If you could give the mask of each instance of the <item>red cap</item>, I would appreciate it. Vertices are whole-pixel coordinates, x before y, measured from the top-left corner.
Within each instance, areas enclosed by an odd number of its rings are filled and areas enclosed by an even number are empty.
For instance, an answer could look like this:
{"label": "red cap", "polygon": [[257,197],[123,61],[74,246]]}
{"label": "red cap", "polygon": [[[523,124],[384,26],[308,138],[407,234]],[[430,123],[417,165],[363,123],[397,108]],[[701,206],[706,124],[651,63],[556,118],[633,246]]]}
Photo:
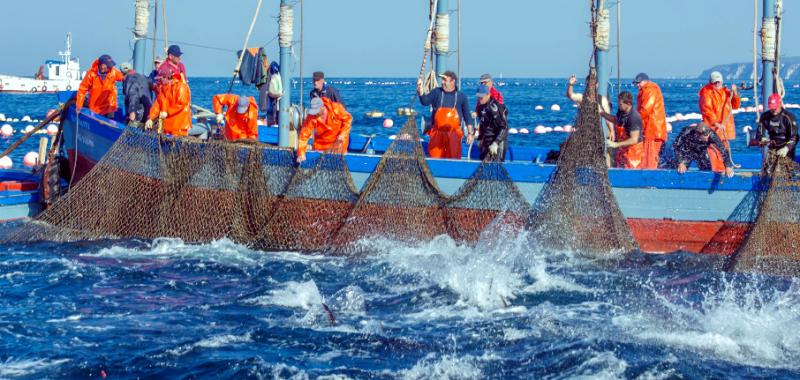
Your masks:
{"label": "red cap", "polygon": [[770,95],[768,99],[768,109],[771,110],[775,110],[781,107],[782,106],[782,102],[781,97],[779,94],[775,93],[771,95]]}

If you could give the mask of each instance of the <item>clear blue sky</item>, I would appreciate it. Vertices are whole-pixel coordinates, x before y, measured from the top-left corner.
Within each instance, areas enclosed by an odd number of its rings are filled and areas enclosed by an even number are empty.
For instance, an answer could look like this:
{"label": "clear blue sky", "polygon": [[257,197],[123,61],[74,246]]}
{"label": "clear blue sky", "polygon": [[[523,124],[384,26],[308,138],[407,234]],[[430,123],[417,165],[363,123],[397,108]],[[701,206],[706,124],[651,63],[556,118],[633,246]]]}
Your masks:
{"label": "clear blue sky", "polygon": [[[588,28],[589,14],[587,0],[462,0],[461,44],[462,74],[471,78],[485,72],[512,77],[565,77],[572,73],[585,73],[591,50]],[[622,0],[622,73],[626,78],[644,70],[652,77],[693,76],[711,65],[752,60],[753,2],[748,0]],[[422,44],[427,26],[428,0],[305,0],[305,38],[303,71],[307,77],[313,70],[323,70],[330,77],[416,76],[421,62]],[[74,54],[81,58],[84,70],[101,53],[111,54],[118,63],[131,58],[134,0],[15,1],[3,0],[0,8],[4,16],[0,26],[0,74],[32,75],[45,59],[54,58],[63,47],[65,32],[72,31]],[[257,0],[166,0],[169,39],[230,50],[241,49]],[[190,76],[228,76],[236,63],[233,52],[183,45],[185,63]],[[786,57],[800,54],[800,5],[788,0],[785,4],[782,52]],[[278,0],[264,0],[250,46],[266,45],[277,33]],[[270,60],[278,58],[277,40],[266,46]],[[295,8],[295,40],[300,41],[299,2]],[[456,49],[454,17],[452,23],[451,48]],[[456,68],[454,53],[450,58],[450,67]],[[616,51],[611,51],[612,62],[616,62]],[[458,0],[449,0],[454,10]],[[159,38],[164,35],[159,24]]]}

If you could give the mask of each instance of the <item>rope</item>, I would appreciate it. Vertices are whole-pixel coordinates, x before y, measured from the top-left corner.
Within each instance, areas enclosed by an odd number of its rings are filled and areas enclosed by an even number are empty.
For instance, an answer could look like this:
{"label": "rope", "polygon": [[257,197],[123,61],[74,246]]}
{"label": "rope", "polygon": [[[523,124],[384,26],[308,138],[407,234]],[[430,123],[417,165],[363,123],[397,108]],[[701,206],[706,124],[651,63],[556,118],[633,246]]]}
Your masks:
{"label": "rope", "polygon": [[164,53],[166,59],[166,55],[168,48],[168,43],[167,22],[167,16],[165,8],[166,0],[161,0],[162,10],[161,9],[163,25],[164,41]]}
{"label": "rope", "polygon": [[[434,27],[434,22],[436,19],[431,15],[436,9],[438,5],[438,0],[432,0],[431,5],[431,14],[429,26],[424,44],[424,51],[423,58],[418,77],[417,81],[422,83],[424,74],[428,59],[428,54],[431,50],[431,38],[433,33]],[[413,107],[416,100],[416,88],[415,90],[415,94],[410,103],[409,108]],[[433,75],[435,81],[436,75],[432,70],[429,76]],[[423,87],[426,85],[423,81]]]}
{"label": "rope", "polygon": [[155,39],[157,35],[158,13],[158,0],[155,0],[154,9],[154,14],[153,31],[152,35],[153,39],[152,48],[152,59],[155,60],[156,56],[156,46]]}
{"label": "rope", "polygon": [[262,2],[262,0],[259,0],[245,39],[244,45],[238,58],[236,66],[233,72],[233,76],[231,82],[229,86],[228,93],[230,93],[232,89],[236,77],[239,73],[241,66],[249,41],[251,35],[259,13]]}
{"label": "rope", "polygon": [[758,29],[758,0],[753,0],[754,11],[753,18],[754,29],[753,30],[753,79],[754,103],[756,111],[755,114],[755,123],[758,124],[760,120],[760,113],[758,112],[759,102],[758,84],[759,80],[757,73],[758,73],[757,58],[757,43],[758,37],[757,33]]}
{"label": "rope", "polygon": [[283,48],[291,47],[292,43],[293,35],[293,8],[288,5],[281,5],[280,9],[279,22],[279,46]]}
{"label": "rope", "polygon": [[149,24],[149,0],[136,0],[135,7],[135,18],[134,35],[137,39],[141,39],[146,37],[148,24]]}
{"label": "rope", "polygon": [[618,0],[617,3],[616,37],[617,43],[617,94],[621,93],[621,1],[623,0]]}
{"label": "rope", "polygon": [[597,19],[595,41],[595,45],[599,50],[604,51],[608,51],[610,44],[610,14],[609,10],[601,7],[597,10],[598,17]]}
{"label": "rope", "polygon": [[776,16],[775,21],[776,31],[775,54],[774,76],[775,84],[775,92],[779,94],[783,98],[785,94],[785,90],[782,78],[780,73],[781,69],[780,56],[780,46],[782,39],[782,30],[781,26],[782,22],[782,0],[776,0]]}
{"label": "rope", "polygon": [[435,45],[436,52],[440,54],[448,53],[449,49],[449,33],[450,25],[449,14],[445,13],[446,14],[437,14],[436,17]]}
{"label": "rope", "polygon": [[774,62],[776,53],[776,26],[774,18],[766,18],[762,20],[761,36],[762,50],[762,59],[765,61],[769,61]]}

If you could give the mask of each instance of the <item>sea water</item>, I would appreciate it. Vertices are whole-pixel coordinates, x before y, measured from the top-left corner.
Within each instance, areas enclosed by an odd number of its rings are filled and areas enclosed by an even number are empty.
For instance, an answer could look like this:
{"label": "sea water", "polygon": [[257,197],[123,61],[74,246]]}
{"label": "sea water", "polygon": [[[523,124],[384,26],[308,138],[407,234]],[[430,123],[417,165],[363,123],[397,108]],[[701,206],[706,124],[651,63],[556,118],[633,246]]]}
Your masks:
{"label": "sea water", "polygon": [[[444,236],[414,246],[375,238],[367,242],[371,255],[355,258],[254,251],[225,239],[195,246],[173,239],[0,245],[0,378],[152,378],[407,379],[620,378],[643,379],[694,378],[797,378],[800,374],[800,280],[718,271],[724,257],[680,254],[662,256],[637,254],[614,264],[589,259],[579,252],[548,252],[529,246],[526,235],[508,232],[483,238],[475,247],[461,245]],[[509,106],[512,124],[522,127],[572,124],[576,112],[563,96],[565,86],[562,80],[508,80],[501,88]],[[414,89],[412,80],[356,79],[335,82],[355,118],[354,133],[389,135],[401,125],[388,130],[362,114],[374,108],[388,113],[410,101]],[[698,81],[662,81],[668,114],[696,112]],[[53,102],[48,96],[0,95],[0,114],[40,118]],[[228,87],[224,80],[192,79],[194,103],[209,105],[211,95]],[[556,146],[567,135],[552,133],[543,135],[512,135],[512,144]],[[753,114],[741,113],[735,118],[739,127],[752,122]],[[551,104],[561,104],[560,112],[549,111]],[[0,225],[0,235],[10,227]],[[540,103],[546,110],[533,110]]]}

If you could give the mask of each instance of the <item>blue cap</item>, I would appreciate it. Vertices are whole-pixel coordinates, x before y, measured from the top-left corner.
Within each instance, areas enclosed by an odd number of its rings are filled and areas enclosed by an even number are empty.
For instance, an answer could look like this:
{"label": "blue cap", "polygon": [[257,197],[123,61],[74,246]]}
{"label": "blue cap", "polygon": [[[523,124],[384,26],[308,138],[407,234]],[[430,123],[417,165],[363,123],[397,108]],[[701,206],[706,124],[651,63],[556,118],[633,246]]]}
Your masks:
{"label": "blue cap", "polygon": [[478,87],[476,94],[479,97],[483,97],[489,94],[490,92],[489,88],[486,85],[482,84]]}
{"label": "blue cap", "polygon": [[642,73],[637,74],[633,82],[633,84],[637,84],[643,81],[648,80],[649,80],[649,78],[647,74],[642,72]]}
{"label": "blue cap", "polygon": [[242,95],[240,95],[237,100],[237,113],[242,114],[246,113],[249,107],[250,102],[249,97]]}
{"label": "blue cap", "polygon": [[99,57],[98,60],[100,64],[104,64],[108,66],[110,68],[114,67],[116,64],[113,60],[110,55],[104,54]]}
{"label": "blue cap", "polygon": [[183,54],[182,53],[179,46],[177,45],[170,45],[168,49],[168,54],[179,57]]}
{"label": "blue cap", "polygon": [[321,98],[320,97],[316,97],[312,99],[311,99],[309,107],[306,112],[310,115],[316,115],[319,113],[323,106],[323,102]]}

